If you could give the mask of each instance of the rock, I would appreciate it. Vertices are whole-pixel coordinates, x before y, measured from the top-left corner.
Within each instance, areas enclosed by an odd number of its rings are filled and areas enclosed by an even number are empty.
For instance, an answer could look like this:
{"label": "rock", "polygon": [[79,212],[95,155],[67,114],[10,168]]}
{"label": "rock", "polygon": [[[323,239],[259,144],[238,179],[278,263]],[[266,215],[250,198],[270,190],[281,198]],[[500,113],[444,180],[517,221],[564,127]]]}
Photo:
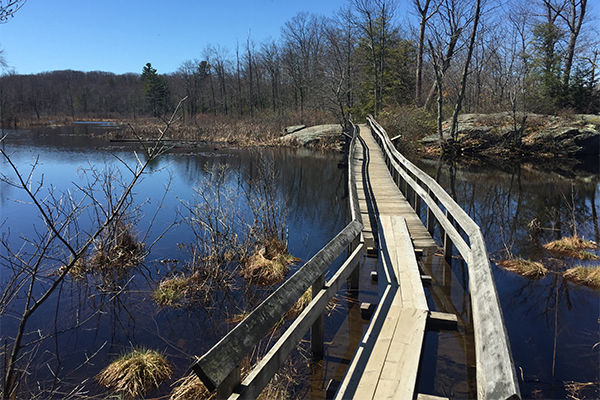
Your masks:
{"label": "rock", "polygon": [[574,143],[580,148],[576,155],[598,155],[600,152],[600,134],[598,131],[591,129],[587,129],[580,131],[581,133],[574,138]]}
{"label": "rock", "polygon": [[280,140],[291,144],[294,143],[303,146],[307,146],[314,145],[321,141],[323,137],[339,136],[342,132],[342,126],[338,124],[332,124],[328,125],[320,125],[301,129],[280,138]]}
{"label": "rock", "polygon": [[[528,153],[540,153],[572,157],[579,155],[600,155],[600,117],[596,115],[552,116],[528,114],[525,126],[525,134],[522,139],[522,146],[519,150]],[[495,114],[464,114],[459,116],[458,132],[456,143],[462,152],[475,153],[485,151],[499,152],[512,150],[511,146],[515,131],[513,117],[508,113],[499,113]],[[422,144],[427,146],[436,145],[439,141],[439,133],[427,136],[421,140]],[[444,123],[443,135],[446,140],[450,138],[449,128],[451,121],[447,119]],[[517,120],[521,121],[521,116],[517,116]]]}
{"label": "rock", "polygon": [[294,126],[290,126],[285,128],[284,131],[286,135],[289,134],[299,131],[307,127],[305,126],[307,125],[298,125]]}

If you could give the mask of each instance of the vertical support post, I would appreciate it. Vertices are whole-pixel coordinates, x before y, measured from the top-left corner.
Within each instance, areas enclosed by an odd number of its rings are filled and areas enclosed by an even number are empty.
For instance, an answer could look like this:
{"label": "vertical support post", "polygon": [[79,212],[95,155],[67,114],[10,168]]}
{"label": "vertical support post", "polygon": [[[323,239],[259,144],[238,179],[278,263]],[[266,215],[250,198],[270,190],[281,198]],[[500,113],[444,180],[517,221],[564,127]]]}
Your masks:
{"label": "vertical support post", "polygon": [[[324,312],[319,315],[319,316],[313,324],[311,328],[311,351],[313,360],[322,360],[324,356]],[[325,281],[325,275],[323,274],[312,284],[312,298],[314,299],[319,291],[324,287]]]}
{"label": "vertical support post", "polygon": [[216,396],[218,400],[224,399],[228,399],[235,389],[240,385],[241,381],[241,369],[240,365],[237,365],[217,388],[217,392]]}
{"label": "vertical support post", "polygon": [[[359,288],[360,272],[359,263],[354,269],[350,275],[347,280],[347,288],[349,291],[358,292]],[[348,256],[353,253],[360,243],[360,235],[358,235],[351,243],[347,251]]]}
{"label": "vertical support post", "polygon": [[[415,212],[420,219],[421,200],[421,199],[417,191],[413,191],[414,195],[414,208]],[[420,183],[419,179],[415,177],[415,180],[418,185],[420,185]]]}
{"label": "vertical support post", "polygon": [[[427,216],[427,230],[433,238],[435,226],[435,217],[432,210],[431,211],[431,207],[428,207]],[[430,189],[428,189],[428,193],[432,199],[433,201],[437,203],[437,199],[435,195],[432,194]]]}
{"label": "vertical support post", "polygon": [[[446,231],[445,233],[444,231],[444,246],[443,244],[444,257],[446,261],[449,265],[451,265],[452,253],[452,243],[449,236]],[[446,211],[446,217],[451,224],[454,224],[454,220],[452,216],[449,214],[447,210]]]}

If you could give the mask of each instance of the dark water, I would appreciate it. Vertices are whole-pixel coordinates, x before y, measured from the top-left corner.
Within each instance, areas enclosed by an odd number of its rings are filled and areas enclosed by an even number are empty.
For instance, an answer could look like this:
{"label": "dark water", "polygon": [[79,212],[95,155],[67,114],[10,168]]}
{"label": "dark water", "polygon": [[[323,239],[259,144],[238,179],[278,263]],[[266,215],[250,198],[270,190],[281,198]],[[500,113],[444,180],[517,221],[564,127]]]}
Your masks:
{"label": "dark water", "polygon": [[[492,167],[488,165],[449,165],[430,160],[416,160],[416,164],[438,180],[481,228],[491,260],[504,260],[510,252],[515,256],[542,262],[549,272],[543,279],[531,280],[503,269],[492,262],[493,272],[512,349],[523,398],[597,398],[600,394],[600,292],[570,282],[563,278],[562,272],[577,265],[600,267],[599,261],[583,261],[551,255],[541,245],[556,239],[576,233],[586,239],[600,243],[597,199],[600,194],[600,176],[592,168],[570,169],[561,173],[541,171],[527,163]],[[579,393],[570,389],[573,382],[588,384]],[[593,253],[600,255],[597,249]]]}
{"label": "dark water", "polygon": [[[217,296],[211,304],[173,309],[157,307],[151,299],[151,291],[169,271],[167,260],[185,261],[189,254],[178,249],[178,244],[195,242],[190,226],[184,223],[169,229],[151,249],[142,266],[107,290],[97,279],[89,278],[85,284],[69,278],[29,321],[26,342],[31,343],[41,334],[50,337],[23,350],[27,353],[32,348],[30,374],[25,381],[32,387],[50,388],[52,384],[52,374],[57,372],[64,380],[61,385],[69,389],[83,381],[82,387],[93,394],[104,392],[92,379],[115,356],[136,345],[164,351],[175,366],[175,379],[185,375],[193,360],[213,345],[232,327],[231,317],[252,307],[253,303],[269,294],[273,288],[256,286],[249,288],[239,276],[229,291]],[[289,252],[300,259],[289,274],[309,259],[345,226],[347,202],[343,172],[337,165],[341,156],[337,153],[318,153],[301,149],[263,149],[258,152],[247,150],[219,150],[212,146],[193,150],[175,149],[161,158],[134,191],[134,204],[143,204],[136,216],[136,234],[149,246],[170,224],[186,216],[186,205],[194,202],[194,188],[205,184],[210,167],[228,166],[224,187],[232,200],[231,208],[248,218],[250,213],[243,193],[245,179],[255,179],[260,159],[272,162],[276,169],[276,200],[288,210],[286,220],[289,238]],[[73,128],[40,129],[33,132],[11,131],[2,146],[24,175],[37,163],[32,180],[34,184],[41,182],[40,196],[69,190],[74,197],[80,196],[76,187],[86,185],[92,174],[89,169],[92,165],[98,170],[112,171],[117,180],[126,180],[128,172],[121,162],[135,166],[134,149],[114,147],[100,138],[88,136],[110,127],[78,125]],[[34,226],[43,227],[41,219],[22,191],[4,182],[0,184],[1,229],[4,237],[10,236],[10,243],[15,249],[23,243],[23,239],[37,236]],[[0,338],[14,337],[17,320],[11,317],[23,306],[17,299],[15,311],[0,315]],[[343,321],[344,303],[337,304],[335,316],[327,322],[335,332]],[[5,285],[10,274],[3,261],[0,278]],[[80,227],[85,230],[91,216],[83,213]],[[170,393],[169,385],[163,385],[155,395]],[[6,163],[3,159],[2,172],[12,176]]]}
{"label": "dark water", "polygon": [[[598,263],[555,258],[540,247],[549,240],[576,233],[600,243],[596,199],[600,194],[598,173],[582,172],[568,176],[540,171],[527,164],[505,167],[441,165],[434,161],[421,160],[416,163],[437,179],[480,225],[492,260],[505,259],[507,249],[516,256],[542,261],[551,272],[543,279],[532,281],[491,264],[513,352],[523,398],[566,398],[570,393],[565,386],[570,382],[593,383],[576,396],[597,398],[600,365],[600,293],[564,280],[560,272],[577,264],[590,265]],[[184,261],[188,254],[177,249],[179,244],[192,242],[193,236],[187,224],[174,226],[153,246],[143,265],[119,282],[120,287],[105,292],[101,282],[91,279],[85,285],[69,278],[29,322],[26,339],[30,366],[25,382],[34,390],[52,388],[54,372],[63,378],[57,399],[78,385],[92,395],[105,392],[92,379],[115,356],[137,345],[164,351],[175,366],[174,380],[186,374],[194,357],[203,353],[232,327],[231,317],[271,291],[270,287],[247,289],[241,281],[209,305],[173,309],[157,307],[151,300],[151,291],[168,271],[164,259]],[[301,259],[294,269],[307,260],[345,226],[347,201],[342,170],[336,168],[341,155],[290,149],[264,149],[259,152],[277,166],[277,199],[288,207],[289,251]],[[158,161],[135,189],[134,203],[143,204],[136,217],[136,231],[149,246],[173,222],[186,213],[182,202],[194,201],[193,187],[207,179],[207,166],[228,165],[226,188],[236,196],[235,206],[242,214],[248,211],[242,194],[244,176],[257,176],[256,154],[248,150],[219,150],[209,146],[192,151],[176,149]],[[67,190],[77,196],[77,188],[90,180],[90,167],[120,172],[124,180],[128,174],[121,161],[133,166],[136,161],[132,148],[116,147],[94,135],[116,127],[79,124],[74,127],[11,132],[2,145],[25,175],[37,160],[32,182],[43,182],[40,195]],[[361,333],[366,323],[355,311],[357,306],[341,294],[326,322],[327,353],[324,362],[307,374],[300,367],[309,363],[305,344],[296,353],[296,397],[324,398],[324,387],[330,379],[341,379],[345,366],[342,360],[349,357],[360,337],[347,332]],[[466,398],[473,372],[464,350],[469,334],[428,333],[425,366],[428,373],[420,378],[423,392],[457,398]],[[43,227],[42,220],[20,190],[0,182],[0,230],[15,248],[36,235],[34,226]],[[468,319],[468,300],[463,289],[467,284],[459,262],[453,263],[451,275],[433,255],[426,264],[433,276],[449,277],[448,295],[461,318]],[[366,259],[362,269],[365,294],[358,300],[375,302],[377,286],[369,285],[369,271],[376,268],[374,259]],[[16,327],[15,313],[0,314],[0,339],[13,338]],[[3,261],[0,278],[3,286],[8,276]],[[167,383],[154,396],[166,395],[171,390]],[[432,291],[427,294],[432,305],[437,295]],[[91,216],[82,215],[83,230]],[[2,173],[8,173],[8,165],[2,160]]]}

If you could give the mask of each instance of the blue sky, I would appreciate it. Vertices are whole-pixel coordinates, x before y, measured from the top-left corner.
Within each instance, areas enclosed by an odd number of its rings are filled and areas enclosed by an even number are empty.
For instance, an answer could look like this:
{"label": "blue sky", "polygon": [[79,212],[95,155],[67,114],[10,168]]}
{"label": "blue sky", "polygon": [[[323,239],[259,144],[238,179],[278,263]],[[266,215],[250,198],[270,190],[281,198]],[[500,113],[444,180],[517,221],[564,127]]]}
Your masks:
{"label": "blue sky", "polygon": [[[143,66],[149,62],[161,73],[175,72],[184,61],[196,58],[201,59],[203,51],[209,44],[228,49],[232,57],[237,41],[243,49],[249,34],[256,45],[268,38],[279,39],[282,26],[299,12],[305,11],[330,17],[344,5],[349,4],[347,0],[123,0],[28,0],[9,22],[0,25],[0,48],[9,66],[19,74],[34,74],[39,72],[68,69],[86,71],[98,70],[119,73],[141,73]],[[396,15],[401,21],[411,17],[405,8],[411,8],[411,0],[398,0],[402,9]],[[599,19],[600,6],[588,3],[590,16]]]}
{"label": "blue sky", "polygon": [[130,0],[28,0],[9,22],[0,25],[0,46],[9,65],[21,74],[32,74],[47,71],[68,69],[86,71],[98,70],[119,73],[133,72],[140,73],[144,65],[150,61],[160,74],[174,72],[183,61],[202,57],[202,52],[208,44],[228,48],[233,55],[237,40],[241,47],[245,44],[250,31],[252,41],[258,44],[269,37],[279,39],[282,25],[299,12],[304,11],[331,16],[343,5],[347,4],[347,0],[157,0],[134,1]]}

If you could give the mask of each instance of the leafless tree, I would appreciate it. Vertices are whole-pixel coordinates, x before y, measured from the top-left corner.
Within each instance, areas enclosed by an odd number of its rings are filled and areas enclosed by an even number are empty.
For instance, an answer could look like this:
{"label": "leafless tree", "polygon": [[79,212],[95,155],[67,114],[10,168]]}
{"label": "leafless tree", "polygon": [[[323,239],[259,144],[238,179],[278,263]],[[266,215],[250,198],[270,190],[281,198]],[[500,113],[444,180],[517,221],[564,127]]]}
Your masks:
{"label": "leafless tree", "polygon": [[415,103],[420,106],[421,100],[423,69],[423,56],[425,45],[425,36],[427,23],[435,14],[438,10],[441,4],[441,1],[424,0],[413,0],[413,4],[418,13],[420,21],[419,22],[419,33],[417,45],[416,81],[415,96]]}
{"label": "leafless tree", "polygon": [[14,15],[26,2],[26,0],[0,0],[0,23],[5,23],[9,21]]}
{"label": "leafless tree", "polygon": [[[102,172],[92,168],[90,182],[84,186],[76,186],[76,190],[62,193],[52,189],[45,193],[46,183],[42,180],[35,182],[34,172],[40,160],[36,159],[30,171],[26,173],[21,171],[1,146],[0,153],[11,171],[3,171],[0,176],[4,183],[24,192],[32,206],[39,214],[45,226],[36,228],[36,235],[23,239],[23,245],[14,250],[5,236],[0,239],[2,268],[11,274],[4,280],[0,301],[0,317],[15,317],[18,322],[16,331],[6,336],[4,346],[2,399],[7,400],[15,397],[23,371],[23,363],[27,364],[27,349],[41,339],[28,334],[28,323],[57,292],[69,274],[84,262],[91,249],[95,247],[97,252],[102,251],[105,237],[117,238],[132,205],[132,191],[145,175],[148,167],[168,149],[162,143],[162,139],[176,119],[175,112],[172,118],[165,122],[165,128],[161,130],[154,147],[145,147],[145,154],[136,156],[137,161],[135,165],[122,164],[131,174],[130,178],[119,182],[111,171]],[[83,219],[90,215],[94,216],[89,229],[83,229]]]}

